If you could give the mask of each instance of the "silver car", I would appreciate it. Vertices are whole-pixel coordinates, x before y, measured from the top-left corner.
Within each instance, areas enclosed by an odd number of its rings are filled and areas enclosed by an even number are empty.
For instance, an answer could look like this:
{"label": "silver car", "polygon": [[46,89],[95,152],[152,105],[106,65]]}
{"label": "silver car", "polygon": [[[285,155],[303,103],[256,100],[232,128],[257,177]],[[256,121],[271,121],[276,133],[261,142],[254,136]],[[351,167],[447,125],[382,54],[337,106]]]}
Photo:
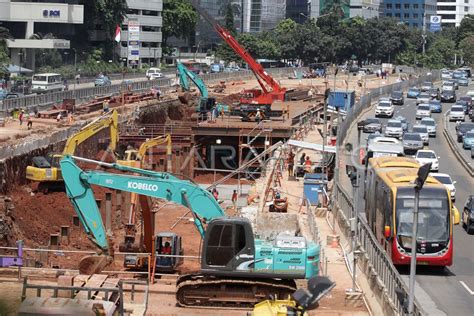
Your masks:
{"label": "silver car", "polygon": [[414,154],[419,150],[423,149],[423,141],[421,138],[420,134],[416,133],[405,133],[403,136],[402,141],[405,154]]}
{"label": "silver car", "polygon": [[431,117],[431,108],[429,104],[421,104],[417,106],[416,115],[416,119],[421,119],[427,117]]}
{"label": "silver car", "polygon": [[385,136],[392,137],[401,138],[403,135],[403,129],[402,122],[398,120],[390,119],[392,120],[388,120],[385,130]]}
{"label": "silver car", "polygon": [[416,100],[416,104],[428,104],[431,100],[431,96],[429,94],[425,93],[421,93],[417,98]]}
{"label": "silver car", "polygon": [[465,112],[463,106],[457,105],[455,105],[451,107],[448,117],[449,117],[449,121],[464,121],[465,119]]}
{"label": "silver car", "polygon": [[434,119],[426,117],[420,121],[420,125],[424,125],[427,128],[429,136],[436,137],[436,131],[437,125]]}
{"label": "silver car", "polygon": [[422,125],[417,125],[412,127],[412,133],[418,133],[423,141],[424,146],[429,144],[429,136],[427,127]]}

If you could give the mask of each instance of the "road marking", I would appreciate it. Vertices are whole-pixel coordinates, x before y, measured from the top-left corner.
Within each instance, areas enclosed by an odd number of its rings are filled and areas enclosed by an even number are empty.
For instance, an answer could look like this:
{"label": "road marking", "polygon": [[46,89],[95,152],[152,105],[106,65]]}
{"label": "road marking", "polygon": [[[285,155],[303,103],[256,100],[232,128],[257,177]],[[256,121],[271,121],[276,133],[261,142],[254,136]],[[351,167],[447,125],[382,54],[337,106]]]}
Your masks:
{"label": "road marking", "polygon": [[469,294],[474,296],[474,291],[469,288],[463,281],[459,281],[463,287],[467,290]]}

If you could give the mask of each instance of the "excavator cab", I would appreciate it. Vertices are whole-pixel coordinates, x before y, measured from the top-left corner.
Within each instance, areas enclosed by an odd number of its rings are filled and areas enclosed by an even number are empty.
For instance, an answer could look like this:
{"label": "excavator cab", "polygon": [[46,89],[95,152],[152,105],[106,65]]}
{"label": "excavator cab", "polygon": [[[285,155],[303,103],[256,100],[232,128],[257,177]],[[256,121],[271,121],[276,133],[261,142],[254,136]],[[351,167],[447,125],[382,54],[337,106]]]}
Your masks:
{"label": "excavator cab", "polygon": [[226,218],[224,219],[215,219],[208,224],[207,231],[204,241],[202,252],[201,266],[203,272],[230,271],[239,271],[253,269],[255,261],[255,251],[253,231],[250,222],[244,218]]}
{"label": "excavator cab", "polygon": [[155,237],[156,252],[157,256],[156,259],[156,271],[163,272],[171,272],[175,271],[177,267],[183,263],[183,257],[161,257],[158,255],[164,254],[168,254],[178,256],[183,256],[182,241],[181,236],[171,232],[159,232]]}

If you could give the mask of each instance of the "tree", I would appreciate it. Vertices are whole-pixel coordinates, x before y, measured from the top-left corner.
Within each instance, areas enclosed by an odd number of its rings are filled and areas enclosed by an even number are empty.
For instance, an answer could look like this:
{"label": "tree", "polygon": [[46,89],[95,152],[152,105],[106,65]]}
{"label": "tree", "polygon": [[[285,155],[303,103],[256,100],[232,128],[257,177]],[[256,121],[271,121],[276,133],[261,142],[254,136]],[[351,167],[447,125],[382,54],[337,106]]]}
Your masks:
{"label": "tree", "polygon": [[474,34],[474,15],[468,14],[469,15],[465,15],[463,19],[462,19],[459,27],[458,30],[457,42],[460,43],[464,38],[468,37],[472,34]]}
{"label": "tree", "polygon": [[184,0],[164,0],[163,5],[163,10],[162,45],[164,54],[170,54],[171,50],[167,45],[167,41],[170,37],[174,37],[184,39],[188,39],[194,31],[198,19],[198,15],[188,1]]}
{"label": "tree", "polygon": [[464,60],[466,64],[473,65],[474,63],[474,34],[471,34],[460,41],[459,46],[460,51],[461,49],[462,55]]}
{"label": "tree", "polygon": [[[232,61],[238,61],[241,59],[228,44],[224,42],[221,42],[216,51],[216,56],[228,63]],[[224,27],[230,32],[232,36],[236,37],[237,32],[236,31],[234,23],[234,10],[232,5],[228,2],[225,13],[224,22]]]}
{"label": "tree", "polygon": [[6,72],[6,68],[5,68],[10,62],[10,60],[8,56],[8,51],[6,45],[6,39],[11,39],[12,37],[8,29],[4,27],[0,27],[0,74],[5,76]]}

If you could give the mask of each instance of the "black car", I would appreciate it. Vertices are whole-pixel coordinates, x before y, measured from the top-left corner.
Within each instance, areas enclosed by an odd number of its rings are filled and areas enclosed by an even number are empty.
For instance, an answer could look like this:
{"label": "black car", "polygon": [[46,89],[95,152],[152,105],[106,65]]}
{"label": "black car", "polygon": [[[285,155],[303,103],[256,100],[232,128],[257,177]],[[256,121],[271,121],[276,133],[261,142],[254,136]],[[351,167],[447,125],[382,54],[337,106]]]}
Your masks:
{"label": "black car", "polygon": [[404,96],[402,91],[393,91],[390,97],[390,99],[394,105],[403,105],[404,103]]}
{"label": "black car", "polygon": [[474,122],[474,107],[470,107],[472,108],[469,110],[469,117],[471,120],[471,122]]}
{"label": "black car", "polygon": [[369,118],[362,121],[358,122],[358,129],[363,131],[365,133],[373,133],[377,132],[382,133],[382,125],[380,120],[376,118]]}
{"label": "black car", "polygon": [[447,90],[443,90],[441,94],[441,101],[444,102],[449,102],[453,103],[456,102],[456,95],[454,91]]}
{"label": "black car", "polygon": [[427,91],[427,92],[431,97],[431,98],[435,99],[439,99],[440,97],[440,95],[439,88],[432,88]]}
{"label": "black car", "polygon": [[464,134],[473,129],[474,129],[474,123],[470,122],[462,122],[458,125],[456,125],[456,129],[457,141],[462,143]]}
{"label": "black car", "polygon": [[466,230],[468,234],[473,233],[474,233],[474,195],[470,195],[467,200],[464,206],[462,214],[462,224],[463,226]]}

